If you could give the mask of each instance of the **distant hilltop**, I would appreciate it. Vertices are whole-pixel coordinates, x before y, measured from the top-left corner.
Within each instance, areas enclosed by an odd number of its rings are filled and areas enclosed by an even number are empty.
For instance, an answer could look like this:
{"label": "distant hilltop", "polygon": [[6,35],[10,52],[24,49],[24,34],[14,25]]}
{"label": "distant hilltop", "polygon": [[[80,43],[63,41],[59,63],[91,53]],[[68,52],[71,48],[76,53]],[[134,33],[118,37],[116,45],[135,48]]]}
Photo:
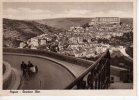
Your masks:
{"label": "distant hilltop", "polygon": [[[71,27],[73,26],[77,27],[75,26],[82,26],[88,23],[92,22],[93,18],[56,18],[52,19],[48,19],[36,20],[35,21],[42,24],[46,24],[53,27],[67,30]],[[119,18],[120,22],[130,24],[134,23],[133,22],[133,18]],[[109,17],[107,18],[111,18],[113,17]],[[107,17],[102,17],[105,18]]]}
{"label": "distant hilltop", "polygon": [[[68,30],[70,27],[75,26],[82,26],[86,24],[91,22],[93,19],[94,18],[54,18],[50,19],[44,19],[32,20],[30,21],[36,22],[41,24],[46,25],[60,29]],[[133,18],[120,18],[120,22],[131,24],[133,23]],[[31,20],[21,20],[23,21],[27,21],[27,22]],[[10,18],[9,20],[11,20]]]}

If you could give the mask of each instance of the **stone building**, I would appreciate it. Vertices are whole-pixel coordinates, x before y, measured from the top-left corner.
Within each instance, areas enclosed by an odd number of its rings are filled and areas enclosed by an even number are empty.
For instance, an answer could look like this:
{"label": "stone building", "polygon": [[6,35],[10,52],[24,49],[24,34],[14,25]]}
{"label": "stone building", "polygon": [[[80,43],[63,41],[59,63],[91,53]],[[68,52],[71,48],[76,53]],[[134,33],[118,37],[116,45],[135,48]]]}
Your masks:
{"label": "stone building", "polygon": [[120,18],[118,17],[95,17],[97,18],[92,18],[91,23],[90,21],[89,25],[97,24],[108,23],[120,23]]}

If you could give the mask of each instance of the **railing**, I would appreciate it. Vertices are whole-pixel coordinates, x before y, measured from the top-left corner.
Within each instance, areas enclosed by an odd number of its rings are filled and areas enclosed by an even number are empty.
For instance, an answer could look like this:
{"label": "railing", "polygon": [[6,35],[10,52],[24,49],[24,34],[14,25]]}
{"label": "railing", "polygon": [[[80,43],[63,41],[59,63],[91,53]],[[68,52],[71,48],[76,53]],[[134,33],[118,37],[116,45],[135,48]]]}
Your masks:
{"label": "railing", "polygon": [[70,84],[64,89],[107,89],[109,87],[110,83],[110,54],[108,49],[97,61],[88,68],[77,78]]}

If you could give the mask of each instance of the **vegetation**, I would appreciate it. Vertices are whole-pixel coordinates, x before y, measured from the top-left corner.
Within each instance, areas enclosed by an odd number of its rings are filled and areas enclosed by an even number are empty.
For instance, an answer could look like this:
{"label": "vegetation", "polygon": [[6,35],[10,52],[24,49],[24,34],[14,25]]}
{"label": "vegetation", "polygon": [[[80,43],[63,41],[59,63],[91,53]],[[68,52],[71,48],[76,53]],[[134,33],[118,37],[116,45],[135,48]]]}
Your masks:
{"label": "vegetation", "polygon": [[55,28],[53,27],[47,26],[49,25],[40,24],[36,22],[32,21],[16,20],[7,19],[3,19],[3,46],[6,47],[18,47],[19,45],[19,43],[17,42],[25,41],[33,37],[46,33],[50,34],[58,32],[62,32],[65,30]]}
{"label": "vegetation", "polygon": [[133,47],[130,46],[126,48],[126,52],[129,56],[133,58]]}

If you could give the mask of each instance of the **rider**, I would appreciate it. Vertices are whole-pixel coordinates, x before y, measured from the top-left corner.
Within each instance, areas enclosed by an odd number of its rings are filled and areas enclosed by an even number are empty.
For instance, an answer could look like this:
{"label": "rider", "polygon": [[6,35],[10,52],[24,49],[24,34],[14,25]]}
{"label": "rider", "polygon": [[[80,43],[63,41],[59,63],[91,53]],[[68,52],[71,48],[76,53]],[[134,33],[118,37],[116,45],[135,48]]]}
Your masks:
{"label": "rider", "polygon": [[28,66],[29,68],[34,66],[29,60],[28,62]]}
{"label": "rider", "polygon": [[38,66],[36,64],[35,68],[37,74],[38,72]]}
{"label": "rider", "polygon": [[29,61],[28,60],[28,65],[29,75],[31,75],[32,68],[35,66]]}
{"label": "rider", "polygon": [[22,60],[21,69],[23,72],[23,76],[27,75],[26,74],[27,64],[23,61]]}

